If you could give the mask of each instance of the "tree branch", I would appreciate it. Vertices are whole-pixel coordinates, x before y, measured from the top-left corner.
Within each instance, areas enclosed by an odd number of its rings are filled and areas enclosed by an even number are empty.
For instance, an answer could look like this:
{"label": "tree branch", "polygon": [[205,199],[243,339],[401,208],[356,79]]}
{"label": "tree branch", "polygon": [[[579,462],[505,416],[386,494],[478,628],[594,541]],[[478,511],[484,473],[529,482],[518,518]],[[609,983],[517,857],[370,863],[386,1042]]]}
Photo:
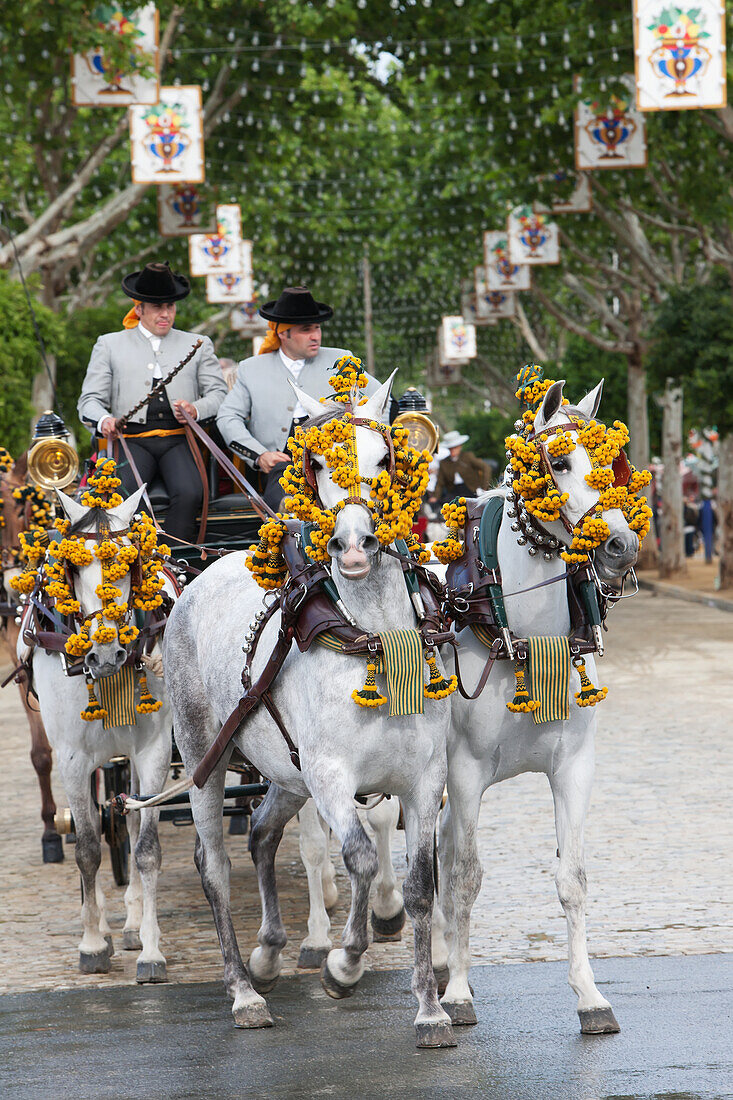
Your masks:
{"label": "tree branch", "polygon": [[539,361],[543,361],[548,358],[548,354],[546,350],[540,342],[522,306],[518,295],[516,301],[516,312],[515,317],[511,318],[513,324],[519,331],[532,352],[533,356]]}
{"label": "tree branch", "polygon": [[633,343],[629,340],[623,340],[615,342],[605,339],[594,332],[586,325],[574,319],[557,305],[539,287],[534,286],[531,293],[561,325],[574,335],[578,336],[604,351],[613,353],[630,354],[634,347]]}

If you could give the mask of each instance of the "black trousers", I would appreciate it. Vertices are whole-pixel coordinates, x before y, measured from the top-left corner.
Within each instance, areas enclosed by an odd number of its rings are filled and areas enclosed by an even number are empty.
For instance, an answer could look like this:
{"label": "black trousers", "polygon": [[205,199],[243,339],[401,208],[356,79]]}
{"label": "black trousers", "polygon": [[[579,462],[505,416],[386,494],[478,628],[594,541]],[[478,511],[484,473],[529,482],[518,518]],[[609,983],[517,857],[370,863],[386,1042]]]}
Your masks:
{"label": "black trousers", "polygon": [[[161,477],[171,500],[164,526],[166,534],[191,542],[195,541],[198,530],[197,519],[203,501],[203,490],[200,476],[187,442],[185,436],[161,437],[150,437],[136,440],[134,436],[125,439],[142,480],[149,486],[158,473]],[[126,462],[118,472],[123,485],[132,494],[138,487],[130,465]]]}
{"label": "black trousers", "polygon": [[275,511],[279,511],[282,499],[286,495],[278,481],[289,463],[277,463],[273,468],[266,476],[265,486],[262,495],[267,504]]}

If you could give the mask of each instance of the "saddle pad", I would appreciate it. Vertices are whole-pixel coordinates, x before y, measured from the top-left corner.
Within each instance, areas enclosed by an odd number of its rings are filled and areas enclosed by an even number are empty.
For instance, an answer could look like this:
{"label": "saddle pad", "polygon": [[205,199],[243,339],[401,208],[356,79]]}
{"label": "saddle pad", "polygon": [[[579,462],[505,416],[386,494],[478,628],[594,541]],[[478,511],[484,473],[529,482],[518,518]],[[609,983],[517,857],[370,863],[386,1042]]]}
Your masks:
{"label": "saddle pad", "polygon": [[125,665],[116,673],[111,676],[101,678],[95,682],[101,705],[107,712],[107,716],[103,720],[103,729],[127,725],[136,725],[137,719],[135,708],[135,688],[134,671],[132,666]]}
{"label": "saddle pad", "polygon": [[421,634],[415,629],[405,629],[379,632],[383,648],[383,663],[386,675],[390,717],[424,713],[423,651]]}
{"label": "saddle pad", "polygon": [[540,701],[540,707],[532,713],[535,724],[556,720],[567,720],[569,716],[569,684],[570,654],[569,641],[566,636],[528,637],[529,663],[529,685],[530,697]]}

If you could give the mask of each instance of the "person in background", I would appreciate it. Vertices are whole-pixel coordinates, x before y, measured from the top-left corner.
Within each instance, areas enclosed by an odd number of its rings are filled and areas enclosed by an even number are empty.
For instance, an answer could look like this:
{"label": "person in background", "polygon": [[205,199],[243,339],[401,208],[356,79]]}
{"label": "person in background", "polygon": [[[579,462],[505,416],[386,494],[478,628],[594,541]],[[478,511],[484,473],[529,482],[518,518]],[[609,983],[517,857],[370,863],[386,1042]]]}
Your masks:
{"label": "person in background", "polygon": [[442,504],[459,496],[475,496],[478,490],[488,489],[491,481],[491,467],[470,451],[463,451],[463,445],[468,441],[469,437],[452,430],[441,439],[441,446],[448,450],[448,456],[441,461],[436,482],[431,501]]}

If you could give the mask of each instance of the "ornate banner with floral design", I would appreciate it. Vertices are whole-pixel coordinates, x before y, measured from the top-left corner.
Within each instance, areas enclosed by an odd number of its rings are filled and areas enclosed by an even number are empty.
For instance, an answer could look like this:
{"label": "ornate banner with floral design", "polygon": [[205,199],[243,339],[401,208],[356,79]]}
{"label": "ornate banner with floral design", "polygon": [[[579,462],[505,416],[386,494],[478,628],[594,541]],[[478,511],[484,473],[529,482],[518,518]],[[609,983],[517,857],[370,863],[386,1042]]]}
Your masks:
{"label": "ornate banner with floral design", "polygon": [[259,306],[262,299],[261,294],[254,293],[249,300],[237,304],[230,314],[230,322],[232,330],[239,332],[242,336],[250,335],[255,336],[263,334],[267,331],[267,321],[259,315]]}
{"label": "ornate banner with floral design", "polygon": [[476,325],[478,321],[474,281],[467,279],[461,281],[461,315],[466,323]]}
{"label": "ornate banner with floral design", "polygon": [[[115,71],[105,57],[103,49],[99,47],[82,54],[71,55],[72,102],[76,106],[128,106],[134,104],[155,104],[159,99],[158,14],[153,2],[135,10],[135,4],[101,3],[92,8],[91,19],[102,29],[116,33],[132,42],[132,66],[125,72]],[[151,70],[149,75],[140,75],[143,69]]]}
{"label": "ornate banner with floral design", "polygon": [[205,178],[201,88],[197,86],[181,86],[160,87],[160,98],[156,104],[148,106],[133,106],[129,108],[131,144],[132,178],[134,183],[154,184],[201,183]]}
{"label": "ornate banner with floral design", "polygon": [[251,272],[251,242],[242,240],[241,223],[241,212],[238,204],[219,204],[216,208],[216,232],[209,234],[196,234],[189,236],[189,267],[191,275],[197,277],[213,275],[232,274],[242,275]]}
{"label": "ornate banner with floral design", "polygon": [[167,238],[191,235],[195,233],[213,233],[216,228],[215,205],[211,196],[206,194],[200,185],[189,183],[163,184],[157,188],[159,231],[162,236]]}
{"label": "ornate banner with floral design", "polygon": [[509,259],[508,240],[506,230],[484,232],[484,262],[486,270],[486,278],[489,289],[496,290],[526,290],[530,288],[530,267],[519,265]]}
{"label": "ornate banner with floral design", "polygon": [[636,106],[642,111],[720,108],[726,105],[725,7],[722,0],[693,0],[689,3],[670,3],[665,0],[633,0],[633,15],[635,56]]}
{"label": "ornate banner with floral design", "polygon": [[507,221],[508,252],[510,261],[515,264],[524,265],[543,265],[556,264],[560,262],[559,243],[559,232],[557,224],[551,220],[547,214],[536,213],[529,204],[515,208],[510,214]]}
{"label": "ornate banner with floral design", "polygon": [[575,165],[578,170],[646,167],[647,157],[645,122],[644,115],[633,106],[633,76],[623,79],[630,91],[623,95],[612,94],[604,101],[587,99],[579,102],[575,115]]}
{"label": "ornate banner with floral design", "polygon": [[[558,190],[567,197],[551,198],[549,206],[539,201],[533,204],[534,212],[546,214],[585,213],[592,211],[592,197],[590,176],[584,173],[578,174],[574,172],[559,171],[551,176],[541,177],[542,182],[549,183],[550,187],[554,182]],[[573,190],[568,194],[568,187],[574,182]]]}
{"label": "ornate banner with floral design", "polygon": [[477,267],[474,271],[476,318],[475,324],[481,326],[497,324],[499,320],[514,317],[516,312],[516,296],[514,292],[489,290],[485,277],[485,268]]}
{"label": "ornate banner with floral design", "polygon": [[242,273],[224,273],[216,275],[207,275],[206,280],[206,290],[207,302],[213,304],[234,303],[246,303],[252,300],[254,295],[253,275],[251,269],[251,241],[245,241],[241,243],[250,257],[250,269]]}
{"label": "ornate banner with floral design", "polygon": [[467,324],[462,316],[443,316],[438,338],[439,350],[439,362],[440,366],[467,362],[476,356],[476,340],[475,327],[471,324]]}

